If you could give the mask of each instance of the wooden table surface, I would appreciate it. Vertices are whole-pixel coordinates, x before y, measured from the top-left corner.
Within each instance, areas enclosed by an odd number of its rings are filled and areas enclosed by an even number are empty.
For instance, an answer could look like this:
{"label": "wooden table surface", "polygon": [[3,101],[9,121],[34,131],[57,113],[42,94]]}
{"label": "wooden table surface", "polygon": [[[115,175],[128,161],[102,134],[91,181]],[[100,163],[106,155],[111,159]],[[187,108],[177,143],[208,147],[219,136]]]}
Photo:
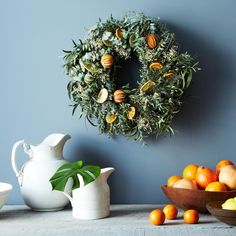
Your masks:
{"label": "wooden table surface", "polygon": [[71,209],[67,209],[56,212],[36,212],[31,210],[27,207],[22,205],[9,205],[3,207],[0,211],[0,236],[72,236],[101,236],[115,235],[130,236],[144,236],[151,235],[180,236],[178,235],[203,236],[209,235],[218,236],[236,236],[236,227],[230,226],[220,222],[210,215],[200,215],[200,220],[198,224],[190,225],[183,222],[183,211],[179,210],[178,218],[174,220],[166,220],[165,224],[161,226],[154,226],[150,224],[148,219],[150,211],[157,208],[162,208],[162,205],[112,205],[110,217],[98,220],[80,220],[72,218]]}

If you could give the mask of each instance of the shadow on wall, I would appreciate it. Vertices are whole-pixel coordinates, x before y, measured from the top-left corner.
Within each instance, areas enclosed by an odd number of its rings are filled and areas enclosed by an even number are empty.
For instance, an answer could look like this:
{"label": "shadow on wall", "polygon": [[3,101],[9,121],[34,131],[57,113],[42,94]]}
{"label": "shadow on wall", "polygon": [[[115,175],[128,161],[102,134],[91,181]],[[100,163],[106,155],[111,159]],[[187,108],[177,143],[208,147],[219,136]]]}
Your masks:
{"label": "shadow on wall", "polygon": [[[205,36],[192,31],[189,31],[184,28],[180,28],[176,25],[169,22],[165,22],[170,31],[176,33],[177,42],[180,46],[180,52],[188,51],[192,56],[197,57],[196,60],[199,61],[199,67],[202,69],[196,73],[193,73],[193,79],[191,85],[186,91],[183,98],[183,103],[179,113],[173,120],[173,127],[182,133],[196,133],[206,129],[206,125],[209,124],[209,120],[214,121],[219,114],[219,112],[224,109],[222,101],[221,103],[222,98],[231,95],[223,93],[227,89],[223,87],[229,86],[230,72],[230,62],[225,58],[229,58],[230,52],[226,52],[225,48],[221,48],[213,42],[209,35],[209,39]],[[147,139],[151,142],[156,142],[156,137],[154,136]],[[159,142],[164,140],[167,135],[163,135],[158,138]]]}
{"label": "shadow on wall", "polygon": [[119,189],[121,184],[125,194],[129,191],[125,191],[127,189],[130,187],[127,180],[128,178],[126,172],[126,170],[122,168],[122,166],[115,162],[114,157],[112,157],[108,150],[112,150],[105,147],[107,146],[90,137],[84,137],[83,140],[78,141],[78,143],[74,143],[72,148],[71,153],[70,161],[74,162],[79,160],[79,159],[83,160],[85,165],[97,165],[102,168],[109,167],[114,167],[115,169],[114,173],[111,174],[108,180],[108,183],[110,187],[111,193],[111,203],[118,202],[120,201],[116,198],[122,197],[127,199],[127,196],[120,196],[120,192]]}
{"label": "shadow on wall", "polygon": [[182,52],[187,51],[192,55],[196,55],[202,70],[193,75],[193,80],[191,85],[185,94],[183,106],[180,112],[176,117],[176,127],[184,133],[186,129],[195,132],[205,129],[206,120],[211,117],[214,118],[218,115],[220,110],[223,109],[220,101],[225,94],[221,91],[225,91],[224,86],[228,86],[228,81],[225,81],[230,78],[230,65],[226,58],[228,58],[230,53],[225,51],[225,49],[219,47],[219,45],[214,44],[214,40],[211,39],[209,33],[208,39],[203,35],[188,31],[184,28],[180,28],[172,23],[166,22],[171,31],[175,33]]}

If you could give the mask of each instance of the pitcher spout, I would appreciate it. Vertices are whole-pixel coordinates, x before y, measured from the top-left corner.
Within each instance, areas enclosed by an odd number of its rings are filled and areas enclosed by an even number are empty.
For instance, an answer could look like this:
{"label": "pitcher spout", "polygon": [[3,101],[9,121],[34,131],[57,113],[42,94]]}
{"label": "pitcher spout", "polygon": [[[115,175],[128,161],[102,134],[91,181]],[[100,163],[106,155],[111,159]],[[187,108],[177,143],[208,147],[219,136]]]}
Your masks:
{"label": "pitcher spout", "polygon": [[109,167],[101,169],[101,174],[105,179],[106,181],[110,175],[115,169],[112,167]]}
{"label": "pitcher spout", "polygon": [[67,134],[55,133],[56,134],[52,134],[45,138],[41,144],[53,147],[55,148],[58,147],[58,146],[63,148],[66,141],[71,138],[71,136]]}

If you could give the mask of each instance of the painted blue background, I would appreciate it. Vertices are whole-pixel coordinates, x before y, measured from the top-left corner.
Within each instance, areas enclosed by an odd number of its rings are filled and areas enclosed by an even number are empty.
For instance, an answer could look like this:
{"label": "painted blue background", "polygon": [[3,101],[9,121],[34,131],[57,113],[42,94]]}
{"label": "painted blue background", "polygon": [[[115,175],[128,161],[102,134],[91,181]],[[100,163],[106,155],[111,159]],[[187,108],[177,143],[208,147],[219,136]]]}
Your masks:
{"label": "painted blue background", "polygon": [[[94,163],[104,166],[113,166],[117,169],[110,179],[112,203],[159,203],[167,201],[160,189],[160,185],[165,184],[169,175],[181,174],[183,166],[190,163],[203,164],[209,167],[214,168],[216,162],[222,159],[232,159],[236,164],[236,63],[236,42],[235,18],[236,1],[232,0],[223,1],[209,0],[200,1],[178,0],[143,0],[129,1],[125,0],[113,1],[104,0],[96,1],[57,1],[1,0],[0,5],[0,106],[0,180],[14,184],[14,188],[7,203],[22,203],[17,180],[12,170],[10,162],[11,148],[16,141],[23,138],[30,143],[39,143],[49,134],[55,132],[70,133],[72,138],[65,147],[64,156],[73,161],[81,159],[90,164]],[[203,71],[194,76],[194,81],[187,93],[190,97],[186,100],[181,112],[177,116],[174,122],[174,126],[178,131],[174,137],[167,136],[151,141],[147,147],[121,137],[110,139],[103,135],[99,135],[97,129],[76,116],[71,116],[70,102],[67,96],[66,86],[68,81],[63,71],[62,49],[70,49],[72,45],[71,39],[86,38],[85,28],[94,25],[100,16],[104,21],[112,13],[114,17],[121,17],[125,12],[133,10],[143,12],[149,16],[160,17],[177,36],[177,40],[182,46],[182,50],[187,50],[198,57]],[[26,160],[24,153],[19,151],[19,159]]]}

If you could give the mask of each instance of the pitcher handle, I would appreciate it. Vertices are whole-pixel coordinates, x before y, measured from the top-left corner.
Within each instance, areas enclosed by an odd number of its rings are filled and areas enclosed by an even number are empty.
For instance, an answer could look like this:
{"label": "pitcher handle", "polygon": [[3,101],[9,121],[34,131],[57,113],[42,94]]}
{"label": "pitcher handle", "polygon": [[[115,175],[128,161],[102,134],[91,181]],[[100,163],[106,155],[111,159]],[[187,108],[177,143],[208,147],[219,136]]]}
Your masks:
{"label": "pitcher handle", "polygon": [[25,152],[29,155],[30,159],[32,156],[32,152],[29,145],[25,143],[25,141],[23,140],[19,140],[21,141],[16,142],[13,147],[11,157],[11,161],[12,167],[17,177],[21,175],[22,174],[20,170],[18,169],[16,161],[16,152],[19,147],[23,147]]}
{"label": "pitcher handle", "polygon": [[66,191],[61,192],[70,200],[71,204],[72,208],[73,206],[73,199],[71,195]]}

